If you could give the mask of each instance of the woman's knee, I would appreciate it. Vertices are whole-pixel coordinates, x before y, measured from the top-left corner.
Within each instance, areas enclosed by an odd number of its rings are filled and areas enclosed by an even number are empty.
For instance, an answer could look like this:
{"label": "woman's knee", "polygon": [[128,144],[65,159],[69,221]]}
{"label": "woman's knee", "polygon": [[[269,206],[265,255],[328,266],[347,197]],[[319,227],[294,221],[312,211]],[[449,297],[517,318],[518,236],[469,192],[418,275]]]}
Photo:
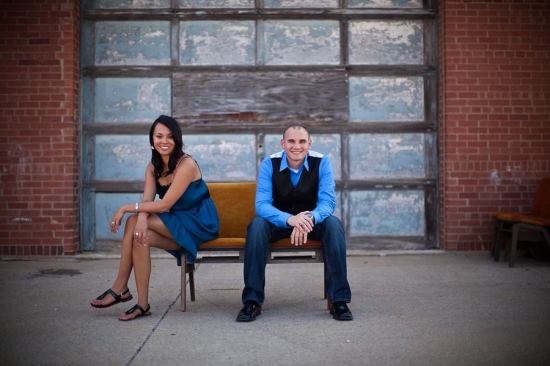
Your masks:
{"label": "woman's knee", "polygon": [[125,225],[125,234],[130,231],[132,232],[132,236],[135,227],[137,223],[137,218],[139,217],[135,214],[131,214],[127,219]]}
{"label": "woman's knee", "polygon": [[147,243],[141,244],[138,243],[134,240],[132,240],[132,251],[135,255],[140,256],[145,254],[149,252],[149,246]]}

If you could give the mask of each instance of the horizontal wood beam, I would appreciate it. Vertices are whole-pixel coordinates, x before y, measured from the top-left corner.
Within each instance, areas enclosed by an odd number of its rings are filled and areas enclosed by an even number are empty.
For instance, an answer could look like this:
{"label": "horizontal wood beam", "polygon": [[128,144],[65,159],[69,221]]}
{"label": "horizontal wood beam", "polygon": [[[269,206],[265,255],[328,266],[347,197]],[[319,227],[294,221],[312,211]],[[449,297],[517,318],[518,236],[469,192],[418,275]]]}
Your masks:
{"label": "horizontal wood beam", "polygon": [[[352,122],[336,120],[326,123],[296,120],[296,122],[307,126],[310,133],[315,134],[321,133],[325,134],[336,133],[431,133],[436,131],[437,126],[423,121],[399,122]],[[281,133],[282,125],[268,122],[260,123],[253,121],[247,121],[220,115],[220,118],[179,120],[184,135],[197,134],[231,134],[254,133],[274,134]],[[142,122],[103,122],[83,124],[83,130],[86,134],[95,135],[139,135],[148,134],[152,121],[144,121]],[[236,121],[233,125],[227,122]]]}
{"label": "horizontal wood beam", "polygon": [[434,76],[438,73],[434,67],[421,65],[349,65],[345,66],[339,65],[334,66],[318,65],[310,65],[268,66],[264,65],[242,66],[120,66],[87,66],[83,68],[83,75],[89,77],[95,78],[136,77],[171,77],[176,73],[209,73],[213,72],[236,73],[269,73],[292,72],[315,72],[313,73],[343,71],[348,76]]}
{"label": "horizontal wood beam", "polygon": [[[365,180],[351,180],[346,182],[339,180],[336,181],[336,188],[338,192],[344,189],[351,191],[366,190],[420,190],[431,189],[435,186],[436,182],[435,178],[418,178],[414,179],[397,179]],[[83,188],[91,192],[112,193],[142,193],[145,182],[138,180],[94,180],[88,183],[84,183]]]}
{"label": "horizontal wood beam", "polygon": [[85,20],[101,21],[122,20],[170,20],[174,19],[185,20],[253,20],[260,19],[264,20],[279,19],[301,19],[345,20],[362,19],[423,19],[435,17],[435,10],[426,8],[377,9],[327,9],[323,8],[313,9],[309,8],[293,9],[267,9],[262,9],[147,9],[91,9],[85,10],[83,15]]}

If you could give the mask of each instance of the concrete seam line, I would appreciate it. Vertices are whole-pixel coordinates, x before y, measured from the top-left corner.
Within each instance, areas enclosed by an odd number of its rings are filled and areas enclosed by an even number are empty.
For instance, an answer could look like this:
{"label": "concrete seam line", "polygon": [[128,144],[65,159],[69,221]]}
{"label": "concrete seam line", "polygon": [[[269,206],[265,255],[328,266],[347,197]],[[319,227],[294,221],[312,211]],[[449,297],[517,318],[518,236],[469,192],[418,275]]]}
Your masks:
{"label": "concrete seam line", "polygon": [[[126,365],[130,365],[137,356],[141,350],[146,344],[155,331],[164,319],[165,317],[171,309],[181,296],[181,294],[179,294],[168,307],[164,313],[156,324],[139,347],[131,358]],[[196,264],[195,272],[200,266],[200,264]],[[186,281],[189,282],[189,280]]]}
{"label": "concrete seam line", "polygon": [[156,324],[139,347],[131,358],[126,364],[126,365],[130,365],[140,352],[142,349],[146,344],[155,331],[164,319],[167,314],[174,305],[178,300],[180,298],[179,294],[174,300],[168,307],[164,313]]}

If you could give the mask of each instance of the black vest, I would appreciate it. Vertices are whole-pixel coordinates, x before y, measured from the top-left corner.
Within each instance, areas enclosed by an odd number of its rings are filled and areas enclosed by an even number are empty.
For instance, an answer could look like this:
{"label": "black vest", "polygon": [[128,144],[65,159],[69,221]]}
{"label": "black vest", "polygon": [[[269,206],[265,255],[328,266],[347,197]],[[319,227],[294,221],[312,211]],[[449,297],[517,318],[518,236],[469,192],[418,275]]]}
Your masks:
{"label": "black vest", "polygon": [[289,168],[280,172],[282,157],[277,157],[271,158],[273,169],[272,179],[273,191],[273,206],[282,211],[294,215],[303,211],[311,211],[316,207],[318,199],[319,183],[319,168],[321,161],[321,157],[308,156],[309,171],[304,168],[302,172],[298,183],[296,187],[292,185]]}

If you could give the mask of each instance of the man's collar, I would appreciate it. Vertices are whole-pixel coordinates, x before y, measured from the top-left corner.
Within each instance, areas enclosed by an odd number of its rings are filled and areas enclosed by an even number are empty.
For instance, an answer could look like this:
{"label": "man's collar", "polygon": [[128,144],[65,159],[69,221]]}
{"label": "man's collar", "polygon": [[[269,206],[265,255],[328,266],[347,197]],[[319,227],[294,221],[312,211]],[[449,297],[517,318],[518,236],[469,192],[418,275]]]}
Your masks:
{"label": "man's collar", "polygon": [[[282,159],[280,168],[280,172],[284,170],[285,169],[289,168],[287,159],[286,154],[286,153],[283,149],[282,154]],[[304,160],[304,164],[303,165],[308,172],[309,170],[309,166],[307,157],[309,156],[309,150]],[[299,170],[301,168],[300,166]]]}

